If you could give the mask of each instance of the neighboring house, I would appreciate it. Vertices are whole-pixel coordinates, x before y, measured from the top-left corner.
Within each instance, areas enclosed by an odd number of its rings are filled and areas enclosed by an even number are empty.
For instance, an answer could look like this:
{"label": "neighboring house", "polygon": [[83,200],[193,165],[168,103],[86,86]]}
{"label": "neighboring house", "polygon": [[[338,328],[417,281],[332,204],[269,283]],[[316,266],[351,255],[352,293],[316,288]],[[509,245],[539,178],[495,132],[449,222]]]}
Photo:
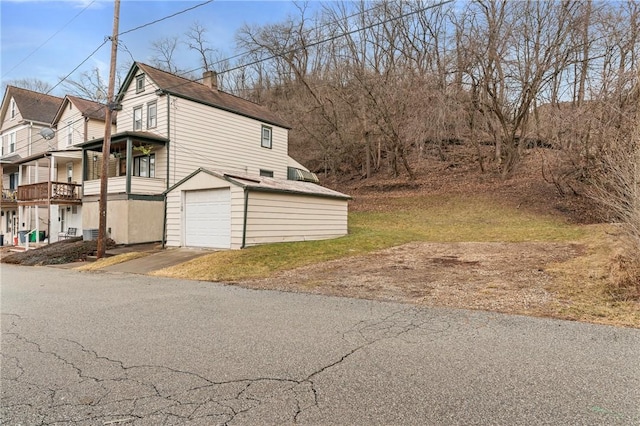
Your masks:
{"label": "neighboring house", "polygon": [[[64,236],[70,228],[75,228],[78,236],[82,235],[82,177],[83,173],[82,150],[76,145],[104,136],[106,108],[104,104],[67,95],[61,104],[52,122],[52,127],[56,128],[55,148],[43,155],[48,158],[51,169],[51,179],[52,183],[50,216],[52,220],[50,228],[50,242],[57,241],[59,236]],[[112,118],[112,132],[115,132],[115,113]]]}
{"label": "neighboring house", "polygon": [[2,174],[2,195],[0,229],[5,244],[12,244],[20,231],[39,230],[38,235],[49,227],[49,213],[47,209],[40,208],[35,200],[39,199],[41,194],[33,192],[40,189],[30,185],[49,180],[49,167],[41,162],[30,160],[51,149],[51,141],[45,139],[40,133],[44,129],[50,128],[53,119],[62,101],[60,98],[12,86],[7,86],[0,110],[0,136],[1,140],[0,163]]}
{"label": "neighboring house", "polygon": [[[129,244],[162,240],[171,246],[235,248],[266,242],[330,238],[347,234],[347,196],[312,183],[290,181],[286,179],[317,181],[315,176],[288,156],[288,125],[280,118],[261,106],[218,90],[215,72],[205,72],[202,85],[141,63],[134,63],[116,97],[119,104],[117,132],[111,137],[107,205],[107,232],[116,242]],[[87,231],[96,230],[99,224],[99,195],[103,140],[99,139],[81,144],[83,163],[83,228]],[[293,231],[289,227],[296,221],[307,222]],[[266,230],[261,237],[257,231],[259,219]],[[257,208],[259,203],[272,203],[272,208]],[[332,212],[326,215],[320,213],[324,208]],[[226,235],[221,240],[214,236],[220,233]],[[326,226],[332,230],[318,232]]]}

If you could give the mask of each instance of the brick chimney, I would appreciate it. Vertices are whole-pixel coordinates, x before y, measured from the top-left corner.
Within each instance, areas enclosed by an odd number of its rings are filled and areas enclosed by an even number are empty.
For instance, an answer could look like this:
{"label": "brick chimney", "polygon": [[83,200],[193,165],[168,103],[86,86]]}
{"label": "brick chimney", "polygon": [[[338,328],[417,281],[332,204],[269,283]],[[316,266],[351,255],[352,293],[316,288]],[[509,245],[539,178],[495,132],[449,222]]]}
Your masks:
{"label": "brick chimney", "polygon": [[218,91],[217,82],[217,73],[214,71],[206,71],[203,73],[203,77],[202,81],[204,85],[217,92]]}

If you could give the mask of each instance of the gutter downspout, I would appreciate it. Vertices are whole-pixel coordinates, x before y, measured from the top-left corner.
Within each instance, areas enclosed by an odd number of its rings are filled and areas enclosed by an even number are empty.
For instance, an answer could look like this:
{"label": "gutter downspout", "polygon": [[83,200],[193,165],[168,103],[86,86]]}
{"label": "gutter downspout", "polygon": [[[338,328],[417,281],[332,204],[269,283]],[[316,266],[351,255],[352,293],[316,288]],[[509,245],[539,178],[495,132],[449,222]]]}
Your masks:
{"label": "gutter downspout", "polygon": [[[171,131],[170,122],[170,95],[171,94],[167,93],[167,133],[166,154],[167,159],[166,162],[166,189],[168,190],[170,187],[170,141],[171,143],[170,134],[171,136],[170,129]],[[167,232],[167,199],[168,193],[165,191],[164,200],[163,230],[162,243],[162,249],[166,248]]]}
{"label": "gutter downspout", "polygon": [[243,225],[242,242],[241,249],[247,248],[246,247],[246,232],[247,228],[248,206],[248,200],[249,192],[248,187],[244,187],[244,210]]}

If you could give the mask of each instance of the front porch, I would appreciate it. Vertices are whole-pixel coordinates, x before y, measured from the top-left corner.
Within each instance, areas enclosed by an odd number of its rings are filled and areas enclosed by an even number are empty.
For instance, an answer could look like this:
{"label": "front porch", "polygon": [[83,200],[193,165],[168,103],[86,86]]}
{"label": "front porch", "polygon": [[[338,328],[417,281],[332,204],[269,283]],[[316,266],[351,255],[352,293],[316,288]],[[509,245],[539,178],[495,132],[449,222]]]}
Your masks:
{"label": "front porch", "polygon": [[[146,132],[124,132],[113,135],[110,142],[107,168],[107,193],[110,197],[118,194],[118,200],[123,195],[127,198],[159,199],[167,188],[166,163],[168,159],[167,149],[168,139]],[[104,143],[103,139],[97,139],[83,144],[83,196],[87,202],[100,195],[101,178],[103,167],[103,155]]]}
{"label": "front porch", "polygon": [[17,201],[18,205],[31,206],[52,204],[73,205],[80,205],[82,202],[80,189],[82,185],[78,184],[62,182],[43,182],[34,184],[20,185],[17,192]]}

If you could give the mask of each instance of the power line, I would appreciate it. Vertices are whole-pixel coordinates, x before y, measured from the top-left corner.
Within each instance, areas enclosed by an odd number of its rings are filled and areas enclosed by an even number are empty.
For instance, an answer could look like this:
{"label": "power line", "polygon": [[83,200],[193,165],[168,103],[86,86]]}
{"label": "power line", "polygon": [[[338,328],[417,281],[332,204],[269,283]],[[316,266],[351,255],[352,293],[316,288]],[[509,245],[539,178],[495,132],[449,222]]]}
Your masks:
{"label": "power line", "polygon": [[57,31],[40,45],[19,62],[12,68],[2,76],[3,79],[14,70],[32,56],[40,49],[56,36],[69,25],[79,16],[92,5],[97,0],[93,0],[78,13],[61,28]]}
{"label": "power line", "polygon": [[149,26],[163,21],[174,17],[213,2],[215,0],[209,0],[191,7],[180,11],[173,14],[139,26],[123,32],[119,33],[118,37],[138,30]]}
{"label": "power line", "polygon": [[[361,27],[310,43],[306,44],[302,47],[297,47],[262,58],[230,68],[218,72],[218,74],[223,74],[252,66],[264,62],[311,47],[313,47],[350,35],[382,25],[441,6],[454,2],[454,0],[445,0],[438,3],[429,5],[388,19],[383,21],[379,21],[363,27]],[[185,82],[165,88],[169,90],[188,84],[200,82],[203,78],[191,79],[182,76],[204,69],[203,66],[174,75],[185,79]],[[252,52],[250,51],[243,54],[238,54],[215,62],[215,64],[219,64],[242,55]],[[375,7],[346,17],[348,19],[375,9]],[[324,27],[332,24],[328,23],[322,26]],[[129,100],[135,99],[137,97],[130,97]],[[309,29],[308,33],[315,29]]]}

